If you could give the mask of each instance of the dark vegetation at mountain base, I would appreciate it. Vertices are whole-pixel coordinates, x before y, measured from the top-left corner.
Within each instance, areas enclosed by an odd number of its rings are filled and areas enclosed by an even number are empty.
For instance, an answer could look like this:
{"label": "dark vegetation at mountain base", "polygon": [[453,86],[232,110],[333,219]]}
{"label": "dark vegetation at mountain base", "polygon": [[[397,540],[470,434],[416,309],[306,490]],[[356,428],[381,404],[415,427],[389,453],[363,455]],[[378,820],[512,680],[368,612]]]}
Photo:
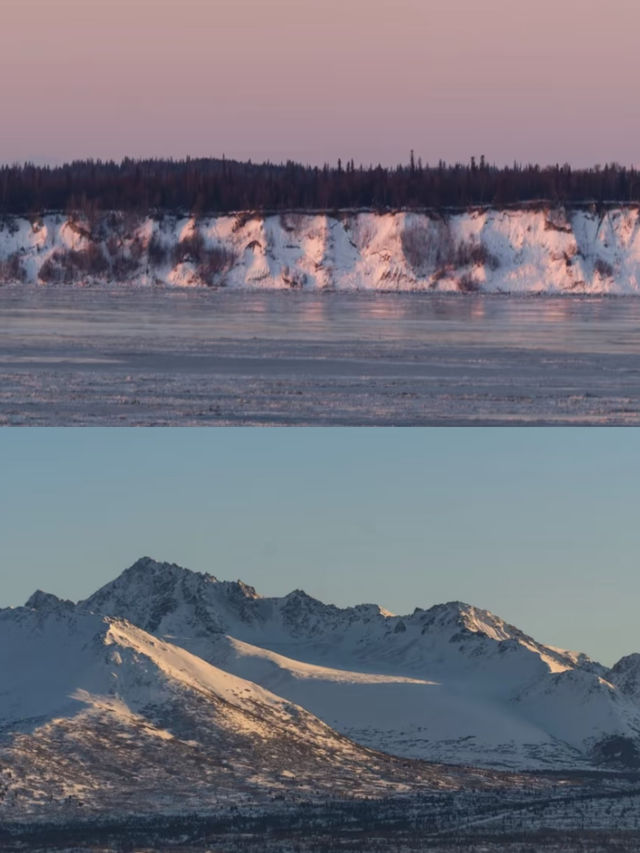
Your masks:
{"label": "dark vegetation at mountain base", "polygon": [[579,829],[579,821],[566,829],[497,827],[464,827],[464,815],[457,813],[454,804],[449,828],[439,832],[437,819],[416,814],[410,802],[403,808],[391,807],[379,802],[364,802],[331,809],[311,806],[292,812],[218,818],[194,814],[148,818],[125,817],[108,821],[71,821],[28,827],[7,826],[0,829],[0,849],[10,851],[58,851],[66,853],[85,851],[129,853],[136,851],[172,851],[176,853],[202,853],[214,850],[229,853],[333,853],[340,851],[371,853],[378,851],[429,851],[435,853],[530,853],[561,851],[565,853],[637,853],[640,837],[639,831]]}
{"label": "dark vegetation at mountain base", "polygon": [[167,850],[195,853],[206,850],[243,851],[311,852],[404,850],[409,851],[510,851],[514,853],[533,853],[537,851],[583,851],[638,851],[640,838],[637,777],[615,781],[614,777],[596,774],[576,775],[574,780],[583,782],[575,791],[543,792],[525,789],[487,792],[473,791],[445,792],[387,799],[333,800],[234,807],[223,808],[219,814],[177,814],[69,817],[50,822],[19,822],[0,825],[0,850],[98,850],[102,851]]}
{"label": "dark vegetation at mountain base", "polygon": [[424,165],[411,154],[409,164],[386,169],[381,166],[356,167],[353,161],[335,166],[311,167],[289,161],[285,164],[243,162],[210,158],[175,160],[76,161],[62,166],[10,165],[0,166],[0,214],[26,215],[52,211],[94,211],[103,210],[188,212],[199,214],[247,210],[254,211],[368,209],[428,209],[527,204],[542,200],[556,204],[575,205],[640,202],[640,171],[615,164],[575,170],[567,164],[546,167],[516,164],[502,168],[487,163],[483,157],[468,164],[447,165],[442,161],[436,166]]}

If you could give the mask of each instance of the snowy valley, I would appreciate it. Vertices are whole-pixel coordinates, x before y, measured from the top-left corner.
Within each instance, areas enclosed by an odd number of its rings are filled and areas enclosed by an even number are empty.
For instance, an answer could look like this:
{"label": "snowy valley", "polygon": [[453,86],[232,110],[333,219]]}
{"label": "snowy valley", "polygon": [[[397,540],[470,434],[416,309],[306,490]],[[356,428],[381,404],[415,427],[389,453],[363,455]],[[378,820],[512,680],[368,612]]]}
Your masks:
{"label": "snowy valley", "polygon": [[640,210],[637,205],[564,208],[540,203],[511,208],[471,208],[465,212],[434,211],[373,213],[368,211],[294,212],[270,215],[248,212],[216,216],[147,216],[127,211],[89,215],[50,213],[28,219],[5,215],[0,222],[0,283],[91,284],[106,282],[143,286],[201,286],[256,289],[349,290],[526,293],[627,294],[640,292]]}

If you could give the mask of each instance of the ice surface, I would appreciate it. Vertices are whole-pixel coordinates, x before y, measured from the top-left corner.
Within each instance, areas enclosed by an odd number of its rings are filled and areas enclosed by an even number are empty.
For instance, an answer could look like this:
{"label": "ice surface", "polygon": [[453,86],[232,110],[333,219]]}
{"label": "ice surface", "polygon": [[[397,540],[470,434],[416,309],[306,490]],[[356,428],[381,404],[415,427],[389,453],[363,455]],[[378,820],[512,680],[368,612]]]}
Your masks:
{"label": "ice surface", "polygon": [[518,297],[418,294],[258,293],[201,290],[0,287],[0,423],[41,425],[312,424],[324,425],[529,424],[640,424],[640,300],[605,297]]}

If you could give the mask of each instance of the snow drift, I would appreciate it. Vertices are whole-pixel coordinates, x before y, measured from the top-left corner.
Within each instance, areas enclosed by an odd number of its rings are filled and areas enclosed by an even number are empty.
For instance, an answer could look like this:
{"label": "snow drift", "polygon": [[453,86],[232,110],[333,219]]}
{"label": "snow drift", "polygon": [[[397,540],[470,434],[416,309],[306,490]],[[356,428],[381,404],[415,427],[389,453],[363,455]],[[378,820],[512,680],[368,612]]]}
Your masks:
{"label": "snow drift", "polygon": [[5,217],[0,223],[0,281],[48,284],[113,282],[136,285],[203,286],[240,288],[471,292],[619,294],[640,293],[640,210],[636,207],[567,209],[529,206],[519,209],[474,209],[464,213],[362,212],[257,214],[248,212],[212,217],[141,216],[115,212],[87,219],[52,213],[36,219]]}

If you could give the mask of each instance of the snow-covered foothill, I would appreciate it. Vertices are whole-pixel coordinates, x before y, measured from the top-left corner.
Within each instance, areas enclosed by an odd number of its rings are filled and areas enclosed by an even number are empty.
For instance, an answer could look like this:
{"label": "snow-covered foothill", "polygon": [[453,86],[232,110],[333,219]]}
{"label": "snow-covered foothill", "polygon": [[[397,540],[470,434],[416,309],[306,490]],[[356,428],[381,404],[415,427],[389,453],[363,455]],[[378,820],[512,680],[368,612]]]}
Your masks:
{"label": "snow-covered foothill", "polygon": [[274,799],[387,796],[414,790],[449,790],[468,785],[493,787],[507,783],[493,774],[414,763],[409,771],[404,761],[365,749],[337,733],[306,710],[256,684],[219,669],[179,647],[162,640],[125,621],[59,605],[54,599],[38,596],[33,607],[0,610],[0,820],[88,817],[97,813],[146,813],[196,810],[207,812],[234,805],[268,803]]}

